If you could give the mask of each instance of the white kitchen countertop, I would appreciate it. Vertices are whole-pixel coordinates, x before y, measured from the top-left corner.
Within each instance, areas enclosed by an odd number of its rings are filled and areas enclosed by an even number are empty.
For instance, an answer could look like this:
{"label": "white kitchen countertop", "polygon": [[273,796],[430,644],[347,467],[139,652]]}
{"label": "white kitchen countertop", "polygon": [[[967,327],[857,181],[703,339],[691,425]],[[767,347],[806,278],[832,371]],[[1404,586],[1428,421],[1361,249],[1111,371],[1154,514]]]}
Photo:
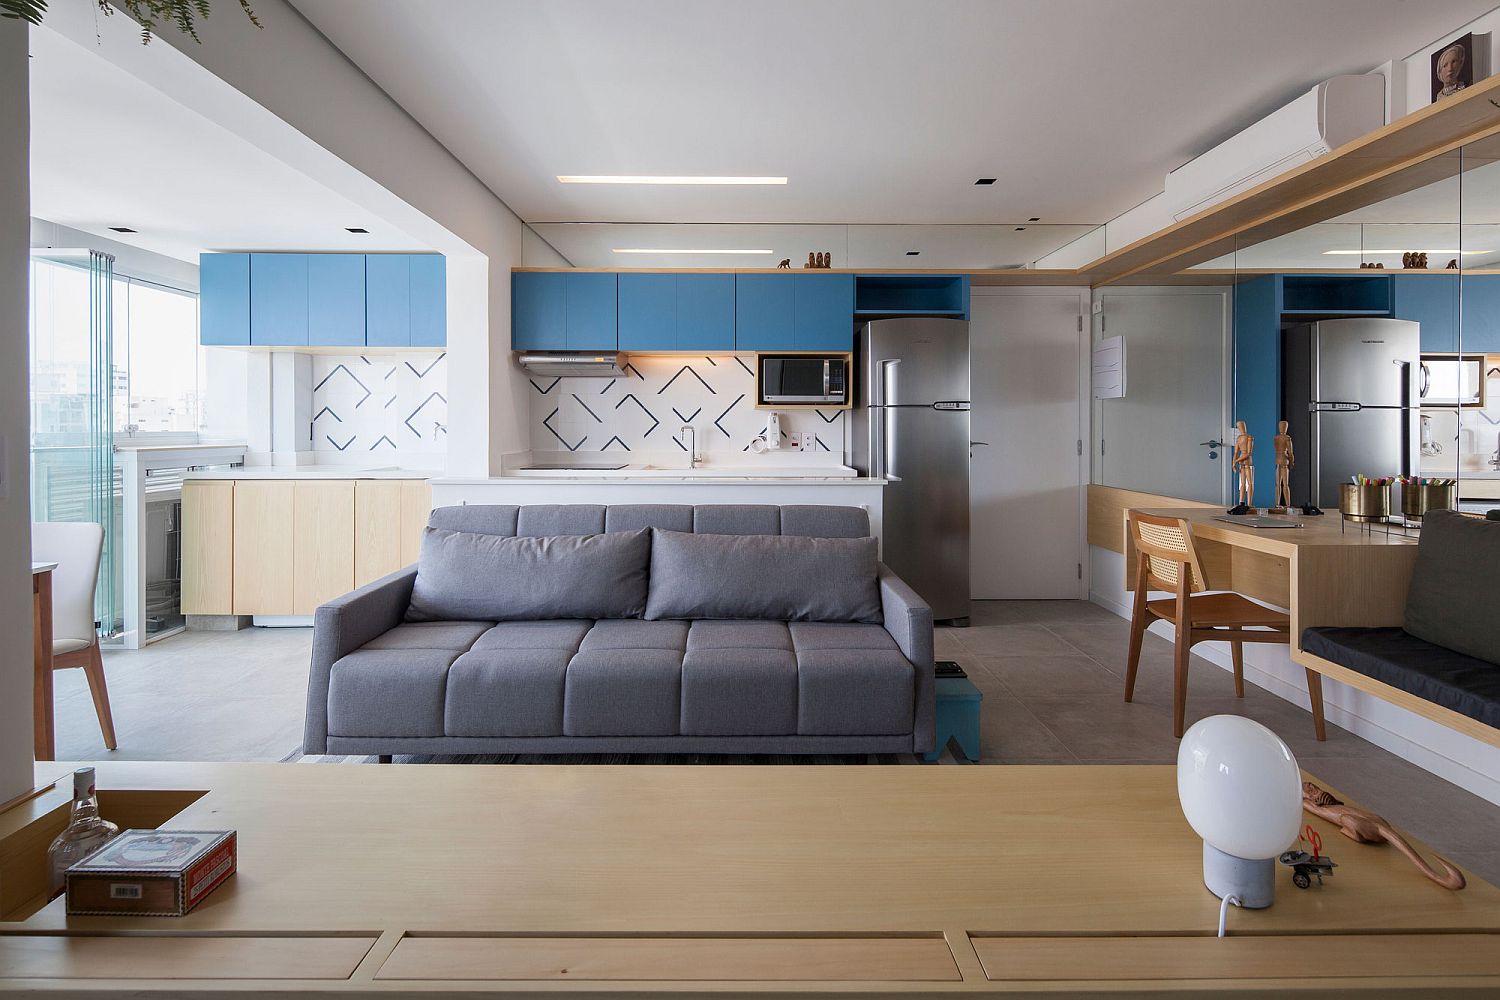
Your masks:
{"label": "white kitchen countertop", "polygon": [[438,470],[405,469],[390,467],[368,468],[322,465],[302,466],[249,466],[188,472],[183,474],[183,480],[345,480],[368,479],[399,480],[427,480],[440,474]]}
{"label": "white kitchen countertop", "polygon": [[689,483],[727,486],[777,483],[798,485],[843,487],[884,486],[887,480],[881,478],[836,476],[742,474],[692,475],[684,471],[676,474],[632,475],[623,470],[618,472],[586,475],[574,474],[555,476],[513,475],[485,478],[439,478],[431,481],[436,486],[504,485],[509,486],[586,486],[603,484],[657,486]]}

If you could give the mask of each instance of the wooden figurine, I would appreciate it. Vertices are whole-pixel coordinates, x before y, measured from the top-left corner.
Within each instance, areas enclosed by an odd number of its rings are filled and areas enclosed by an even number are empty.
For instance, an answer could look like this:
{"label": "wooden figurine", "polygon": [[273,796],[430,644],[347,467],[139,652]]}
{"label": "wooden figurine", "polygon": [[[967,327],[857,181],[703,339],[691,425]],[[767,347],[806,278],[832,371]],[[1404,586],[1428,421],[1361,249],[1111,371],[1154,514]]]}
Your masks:
{"label": "wooden figurine", "polygon": [[1303,800],[1305,810],[1339,827],[1344,836],[1358,843],[1389,843],[1404,855],[1427,877],[1442,887],[1455,891],[1463,889],[1467,883],[1464,875],[1443,858],[1434,856],[1443,870],[1438,872],[1397,832],[1382,817],[1360,808],[1347,805],[1313,782],[1303,782]]}
{"label": "wooden figurine", "polygon": [[791,265],[791,261],[790,257],[785,259],[782,259],[778,265],[778,269],[790,269]]}
{"label": "wooden figurine", "polygon": [[1275,459],[1276,473],[1274,504],[1269,510],[1273,513],[1286,513],[1291,505],[1291,495],[1289,483],[1290,470],[1295,466],[1295,456],[1293,442],[1288,433],[1289,423],[1283,420],[1278,422],[1278,432],[1273,438],[1273,451]]}
{"label": "wooden figurine", "polygon": [[1450,260],[1446,266],[1446,269],[1455,270],[1459,268],[1458,260],[1455,258]]}
{"label": "wooden figurine", "polygon": [[1253,513],[1254,479],[1253,454],[1254,438],[1248,433],[1245,421],[1241,420],[1236,423],[1237,434],[1234,444],[1232,467],[1238,476],[1237,505],[1231,513],[1248,514]]}
{"label": "wooden figurine", "polygon": [[1416,267],[1419,269],[1428,269],[1428,254],[1425,252],[1416,253]]}
{"label": "wooden figurine", "polygon": [[807,262],[805,266],[808,269],[815,269],[817,266],[816,260],[817,258],[815,252],[809,252]]}

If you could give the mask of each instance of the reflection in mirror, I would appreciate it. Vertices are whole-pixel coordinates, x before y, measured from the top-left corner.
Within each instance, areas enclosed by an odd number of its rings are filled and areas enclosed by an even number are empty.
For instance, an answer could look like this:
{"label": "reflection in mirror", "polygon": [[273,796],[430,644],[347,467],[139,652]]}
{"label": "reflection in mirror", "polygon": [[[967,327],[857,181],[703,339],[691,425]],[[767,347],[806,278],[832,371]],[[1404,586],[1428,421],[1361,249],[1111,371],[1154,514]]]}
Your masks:
{"label": "reflection in mirror", "polygon": [[670,268],[776,268],[780,261],[789,260],[792,268],[804,268],[809,253],[829,253],[831,268],[905,269],[910,268],[964,271],[1028,267],[1091,230],[1091,226],[1021,223],[993,225],[657,224],[580,223],[537,223],[530,228],[563,259],[547,254],[523,260],[525,266],[563,266],[617,269]]}
{"label": "reflection in mirror", "polygon": [[1433,389],[1423,407],[1424,422],[1435,428],[1435,437],[1454,452],[1441,464],[1459,478],[1459,508],[1479,513],[1500,506],[1500,138],[1492,137],[1469,144],[1462,149],[1461,204],[1463,263],[1458,331],[1453,353],[1438,362],[1433,358]]}

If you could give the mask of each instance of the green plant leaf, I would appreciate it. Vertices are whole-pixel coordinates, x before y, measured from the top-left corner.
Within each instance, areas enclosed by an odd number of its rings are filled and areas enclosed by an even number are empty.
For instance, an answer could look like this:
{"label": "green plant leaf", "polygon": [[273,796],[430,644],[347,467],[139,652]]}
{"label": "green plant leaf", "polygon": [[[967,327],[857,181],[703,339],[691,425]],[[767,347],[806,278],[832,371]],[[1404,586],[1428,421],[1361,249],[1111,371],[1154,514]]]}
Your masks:
{"label": "green plant leaf", "polygon": [[0,0],[0,17],[23,20],[35,25],[40,24],[47,9],[47,0]]}

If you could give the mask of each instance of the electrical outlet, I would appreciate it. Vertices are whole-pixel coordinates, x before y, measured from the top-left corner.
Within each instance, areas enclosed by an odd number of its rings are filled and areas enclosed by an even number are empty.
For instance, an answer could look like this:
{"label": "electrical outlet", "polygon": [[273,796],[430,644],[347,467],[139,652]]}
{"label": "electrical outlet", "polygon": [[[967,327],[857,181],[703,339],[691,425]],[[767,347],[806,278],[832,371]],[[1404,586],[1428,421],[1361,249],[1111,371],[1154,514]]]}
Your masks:
{"label": "electrical outlet", "polygon": [[789,444],[792,451],[799,451],[803,450],[803,433],[799,431],[794,431],[789,434]]}

